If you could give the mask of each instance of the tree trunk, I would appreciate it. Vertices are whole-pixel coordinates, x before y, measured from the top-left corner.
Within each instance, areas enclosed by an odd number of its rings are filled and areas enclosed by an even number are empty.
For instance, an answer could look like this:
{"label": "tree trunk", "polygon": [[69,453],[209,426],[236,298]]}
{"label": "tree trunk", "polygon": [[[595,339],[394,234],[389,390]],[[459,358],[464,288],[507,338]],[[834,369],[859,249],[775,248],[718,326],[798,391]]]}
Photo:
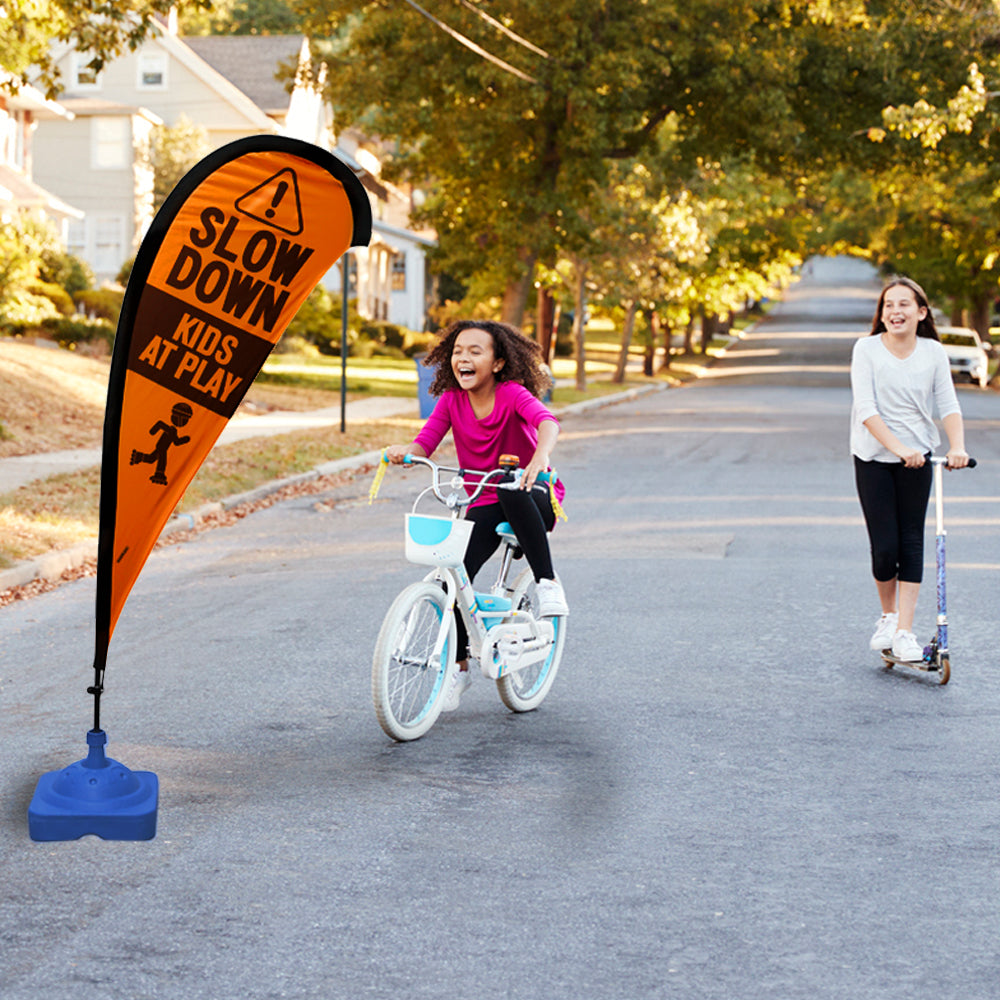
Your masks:
{"label": "tree trunk", "polygon": [[707,314],[702,310],[701,317],[701,336],[700,351],[703,355],[707,354],[707,349],[717,327],[718,318],[716,314]]}
{"label": "tree trunk", "polygon": [[989,325],[991,308],[993,297],[989,292],[975,296],[969,316],[970,320],[969,325],[975,329],[985,343],[989,343]]}
{"label": "tree trunk", "polygon": [[576,269],[576,282],[574,288],[574,312],[572,332],[576,365],[576,390],[582,392],[586,391],[587,384],[585,363],[586,359],[585,342],[585,323],[584,318],[586,303],[586,266],[581,262],[577,262]]}
{"label": "tree trunk", "polygon": [[[669,321],[660,318],[658,313],[654,312],[651,316],[651,324],[662,324],[662,340],[664,357],[661,370],[669,370],[671,363],[671,353],[672,327]],[[657,339],[654,335],[653,342]]]}
{"label": "tree trunk", "polygon": [[634,331],[637,303],[633,301],[628,304],[618,360],[612,381],[616,383],[624,383],[630,346]]}
{"label": "tree trunk", "polygon": [[527,306],[527,298],[533,282],[534,266],[533,256],[525,265],[525,270],[522,276],[509,282],[505,290],[501,307],[501,321],[519,329],[523,323],[525,313]]}
{"label": "tree trunk", "polygon": [[691,354],[693,350],[694,313],[690,313],[688,321],[685,328],[683,353],[687,355]]}
{"label": "tree trunk", "polygon": [[554,330],[556,318],[556,309],[554,297],[549,289],[542,287],[538,288],[536,315],[536,339],[540,349],[543,363],[550,366],[554,338]]}

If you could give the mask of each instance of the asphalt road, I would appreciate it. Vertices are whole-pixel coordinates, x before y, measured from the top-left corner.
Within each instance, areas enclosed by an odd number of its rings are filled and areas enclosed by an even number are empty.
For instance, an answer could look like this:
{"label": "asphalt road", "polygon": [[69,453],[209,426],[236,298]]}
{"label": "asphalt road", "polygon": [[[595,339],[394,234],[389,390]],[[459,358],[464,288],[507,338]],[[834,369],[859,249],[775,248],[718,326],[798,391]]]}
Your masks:
{"label": "asphalt road", "polygon": [[[552,546],[573,609],[562,671],[540,711],[514,717],[482,678],[422,741],[396,746],[380,732],[369,699],[369,664],[376,631],[393,595],[421,572],[402,559],[402,515],[422,480],[420,471],[391,470],[378,504],[367,506],[365,481],[326,496],[295,499],[153,555],[134,589],[112,643],[103,713],[111,757],[160,777],[159,832],[152,842],[31,843],[25,813],[39,775],[84,756],[93,633],[92,579],[0,610],[0,861],[0,994],[5,1000],[313,998],[797,1000],[983,1000],[997,996],[1000,699],[996,647],[997,572],[1000,568],[1000,395],[960,388],[977,470],[947,476],[952,682],[884,670],[866,643],[878,611],[847,450],[849,346],[868,327],[876,290],[864,268],[824,261],[700,383],[566,419],[556,458],[570,492]],[[932,588],[925,586],[917,616],[922,635],[933,628]]]}

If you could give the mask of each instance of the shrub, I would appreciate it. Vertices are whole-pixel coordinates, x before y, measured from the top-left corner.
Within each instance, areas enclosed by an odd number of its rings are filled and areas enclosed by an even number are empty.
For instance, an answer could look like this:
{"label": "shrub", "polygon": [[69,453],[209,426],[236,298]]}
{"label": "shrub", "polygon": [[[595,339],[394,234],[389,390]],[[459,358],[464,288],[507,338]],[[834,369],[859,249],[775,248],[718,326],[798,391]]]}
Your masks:
{"label": "shrub", "polygon": [[413,357],[417,354],[427,352],[435,345],[438,339],[438,334],[434,332],[419,332],[407,330],[404,341],[403,350],[404,354],[408,357]]}
{"label": "shrub", "polygon": [[48,247],[43,249],[38,274],[39,280],[61,286],[71,296],[93,286],[93,274],[89,266],[81,259],[60,249]]}
{"label": "shrub", "polygon": [[[324,354],[339,354],[342,326],[342,300],[339,294],[333,294],[322,286],[318,286],[309,295],[289,324],[286,333],[287,337],[299,337],[313,344]],[[349,301],[348,327],[349,343],[355,341],[360,320],[354,302]]]}
{"label": "shrub", "polygon": [[320,353],[317,346],[298,334],[289,336],[286,332],[279,340],[273,350],[273,354],[298,355],[308,357],[319,357]]}
{"label": "shrub", "polygon": [[52,300],[45,296],[34,294],[24,289],[15,289],[0,300],[0,325],[12,332],[20,332],[22,328],[29,328],[37,325],[47,318],[58,315]]}
{"label": "shrub", "polygon": [[121,309],[124,293],[112,288],[83,290],[74,297],[78,310],[91,318],[106,320],[113,325],[117,325]]}
{"label": "shrub", "polygon": [[60,285],[40,280],[28,282],[25,288],[29,293],[49,299],[57,311],[64,316],[72,316],[76,310],[70,294]]}
{"label": "shrub", "polygon": [[135,260],[133,256],[123,264],[116,277],[116,282],[123,287],[127,286]]}
{"label": "shrub", "polygon": [[82,343],[104,343],[111,349],[115,338],[115,327],[107,321],[91,321],[74,318],[56,317],[44,320],[40,325],[42,330],[62,347],[72,349]]}

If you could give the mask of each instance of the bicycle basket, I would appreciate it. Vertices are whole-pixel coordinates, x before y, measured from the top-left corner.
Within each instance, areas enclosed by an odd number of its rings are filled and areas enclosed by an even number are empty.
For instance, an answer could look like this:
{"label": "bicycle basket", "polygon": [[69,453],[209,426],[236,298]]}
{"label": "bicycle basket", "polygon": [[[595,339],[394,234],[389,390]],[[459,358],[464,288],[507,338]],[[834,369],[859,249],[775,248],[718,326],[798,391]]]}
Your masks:
{"label": "bicycle basket", "polygon": [[406,515],[405,553],[407,560],[422,565],[457,566],[462,565],[474,523],[463,519],[410,513]]}

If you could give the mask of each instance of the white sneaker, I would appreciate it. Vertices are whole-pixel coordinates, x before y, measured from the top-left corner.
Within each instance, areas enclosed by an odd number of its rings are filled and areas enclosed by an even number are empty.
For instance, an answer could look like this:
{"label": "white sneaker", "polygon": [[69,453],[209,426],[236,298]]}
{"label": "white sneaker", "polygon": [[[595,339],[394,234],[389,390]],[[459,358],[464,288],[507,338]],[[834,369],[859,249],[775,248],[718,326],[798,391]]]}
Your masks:
{"label": "white sneaker", "polygon": [[909,631],[897,630],[893,639],[891,648],[893,655],[898,659],[909,662],[916,662],[923,659],[923,648],[917,641],[913,633]]}
{"label": "white sneaker", "polygon": [[880,651],[891,647],[893,638],[897,630],[898,612],[884,613],[877,623],[876,628],[870,640],[870,649]]}
{"label": "white sneaker", "polygon": [[457,669],[446,682],[447,686],[442,707],[442,712],[450,712],[456,710],[459,706],[461,697],[472,684],[472,673],[468,670]]}
{"label": "white sneaker", "polygon": [[569,611],[562,586],[557,580],[543,579],[536,583],[536,592],[539,604],[539,617],[567,616]]}

